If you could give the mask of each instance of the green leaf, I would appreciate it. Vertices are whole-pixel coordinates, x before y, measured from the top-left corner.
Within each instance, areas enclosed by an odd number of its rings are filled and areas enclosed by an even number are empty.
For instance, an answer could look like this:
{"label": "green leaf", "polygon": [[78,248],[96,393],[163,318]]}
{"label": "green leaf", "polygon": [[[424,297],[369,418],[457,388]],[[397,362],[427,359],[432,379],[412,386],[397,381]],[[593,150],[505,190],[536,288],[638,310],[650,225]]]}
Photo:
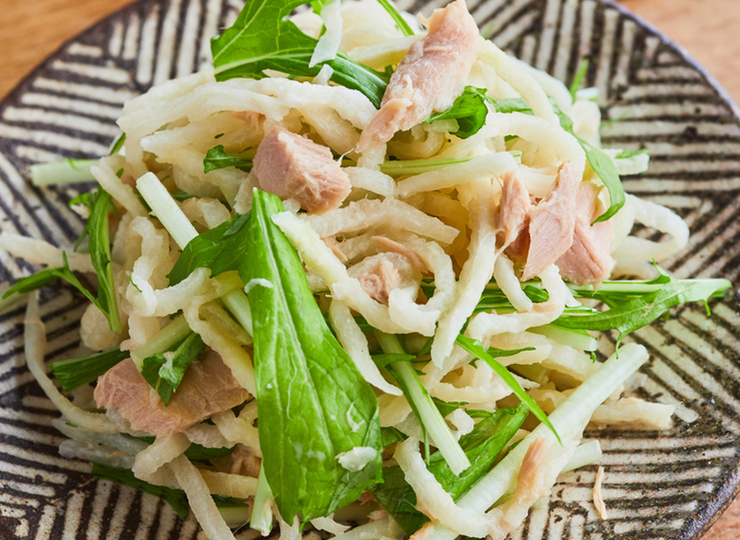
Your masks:
{"label": "green leaf", "polygon": [[118,308],[111,259],[111,251],[109,225],[109,211],[114,208],[111,196],[99,186],[96,200],[86,226],[89,236],[89,253],[98,278],[98,300],[97,304],[107,319],[111,330],[115,333],[120,333],[122,329]]}
{"label": "green leaf", "polygon": [[509,387],[512,391],[537,419],[548,427],[558,439],[560,441],[559,436],[546,415],[537,404],[524,390],[507,368],[496,361],[494,357],[489,354],[478,341],[459,334],[455,342],[469,353],[480,359],[485,361],[493,370]]}
{"label": "green leaf", "polygon": [[399,430],[393,427],[382,427],[381,430],[382,447],[386,448],[398,442],[405,440],[407,436]]}
{"label": "green leaf", "polygon": [[189,505],[184,491],[150,484],[136,478],[131,470],[94,463],[92,469],[92,475],[98,478],[118,483],[158,497],[171,506],[176,513],[183,519],[186,519],[189,513]]}
{"label": "green leaf", "polygon": [[118,153],[122,149],[126,139],[126,134],[122,133],[121,135],[116,138],[112,145],[110,150],[109,155],[113,155]]}
{"label": "green leaf", "polygon": [[30,276],[19,278],[17,282],[3,294],[2,298],[5,299],[14,294],[26,294],[56,282],[57,280],[62,279],[66,281],[72,285],[85,295],[87,299],[100,308],[97,298],[86,288],[72,272],[69,268],[67,260],[66,253],[63,252],[63,268],[48,268],[38,272]]}
{"label": "green leaf", "polygon": [[616,344],[618,348],[623,337],[632,332],[647,325],[664,314],[670,308],[687,302],[706,301],[711,297],[720,295],[732,286],[731,282],[723,279],[691,280],[678,280],[664,273],[658,269],[661,273],[660,277],[642,284],[649,286],[659,286],[658,289],[627,300],[605,311],[582,315],[561,316],[553,323],[562,327],[599,331],[617,329],[620,334]]}
{"label": "green leaf", "polygon": [[[521,426],[528,414],[526,407],[520,404],[516,409],[499,409],[493,413],[488,413],[475,426],[472,432],[460,438],[460,443],[471,463],[470,467],[457,476],[452,472],[439,452],[433,453],[429,460],[428,468],[446,491],[457,501],[474,483],[487,473],[506,445]],[[373,493],[382,506],[391,514],[407,535],[412,535],[429,519],[416,509],[416,496],[404,478],[404,474],[397,465],[383,469],[384,483],[375,487]]]}
{"label": "green leaf", "polygon": [[208,150],[203,161],[204,169],[204,174],[222,168],[233,167],[248,173],[252,167],[252,159],[243,157],[226,152],[222,144]]}
{"label": "green leaf", "polygon": [[450,134],[464,139],[476,134],[482,127],[485,123],[488,112],[487,102],[491,103],[494,101],[486,96],[486,89],[467,86],[459,97],[454,101],[453,105],[444,111],[432,114],[425,122],[430,123],[439,120],[456,119],[458,124],[458,129]]}
{"label": "green leaf", "polygon": [[121,351],[119,347],[115,347],[110,349],[96,353],[87,357],[75,358],[52,362],[49,366],[58,382],[59,382],[64,391],[69,392],[80,386],[93,382],[111,368],[123,360],[129,357],[129,351]]}
{"label": "green leaf", "polygon": [[580,66],[578,71],[575,76],[569,89],[572,100],[575,101],[578,90],[580,90],[585,76],[588,70],[589,64],[589,60],[586,58],[584,58]]}
{"label": "green leaf", "polygon": [[351,60],[341,51],[334,60],[308,67],[318,40],[305,34],[292,22],[286,18],[294,9],[307,2],[303,0],[254,0],[246,3],[233,26],[211,41],[215,78],[220,81],[236,77],[263,78],[267,69],[276,70],[292,76],[315,77],[325,63],[334,69],[330,80],[340,85],[360,91],[379,109],[388,76]]}
{"label": "green leaf", "polygon": [[467,405],[467,402],[447,402],[437,398],[431,397],[434,403],[442,416],[445,417],[453,412],[458,409]]}
{"label": "green leaf", "polygon": [[156,354],[145,358],[141,370],[142,376],[146,379],[150,386],[157,391],[166,406],[168,405],[172,395],[178,387],[184,375],[187,368],[203,350],[205,345],[199,335],[193,332],[172,351]]}
{"label": "green leaf", "polygon": [[610,206],[606,211],[594,220],[594,223],[608,220],[625,204],[626,196],[620,178],[613,161],[606,153],[580,138],[576,137],[585,152],[588,162],[604,184],[609,194]]}
{"label": "green leaf", "polygon": [[250,212],[233,217],[215,228],[204,232],[191,240],[186,246],[173,268],[168,275],[170,285],[174,285],[185,279],[198,267],[211,268],[211,278],[224,272],[238,269],[241,260],[246,252],[249,239]]}
{"label": "green leaf", "polygon": [[410,36],[414,35],[414,32],[395,7],[389,0],[378,0],[378,2],[389,14],[393,19],[395,23],[397,28],[406,36]]}
{"label": "green leaf", "polygon": [[[283,210],[280,198],[255,189],[250,230],[249,257],[245,257],[239,274],[246,284],[255,283],[248,293],[253,319],[254,358],[261,447],[271,449],[263,455],[262,466],[282,517],[289,522],[300,512],[304,521],[326,515],[353,500],[381,479],[381,438],[377,400],[373,391],[329,329],[310,289],[298,254],[270,217]],[[356,447],[369,447],[376,450],[376,457],[360,470],[355,472],[344,470],[335,457]]]}
{"label": "green leaf", "polygon": [[646,147],[637,151],[631,151],[624,148],[620,153],[615,156],[615,159],[629,159],[638,155],[642,155],[644,154],[649,156],[649,151]]}

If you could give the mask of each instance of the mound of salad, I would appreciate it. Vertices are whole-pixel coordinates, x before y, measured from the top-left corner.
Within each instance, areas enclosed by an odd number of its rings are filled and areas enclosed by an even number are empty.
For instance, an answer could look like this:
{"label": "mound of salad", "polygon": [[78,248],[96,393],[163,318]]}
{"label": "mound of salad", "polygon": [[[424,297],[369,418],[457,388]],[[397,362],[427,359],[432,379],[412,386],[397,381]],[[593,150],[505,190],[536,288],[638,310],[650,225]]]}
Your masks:
{"label": "mound of salad", "polygon": [[[192,512],[209,539],[231,539],[246,524],[266,536],[278,525],[281,538],[294,539],[311,530],[343,540],[382,538],[451,540],[459,536],[504,539],[550,491],[561,472],[600,461],[598,441],[581,442],[586,426],[669,429],[674,406],[635,398],[636,372],[649,357],[645,348],[622,338],[666,314],[672,306],[722,296],[731,283],[717,279],[676,279],[658,265],[688,245],[688,225],[668,208],[625,194],[619,177],[646,171],[648,152],[600,146],[598,93],[580,87],[589,66],[580,67],[570,88],[510,56],[484,38],[462,0],[436,10],[426,19],[398,12],[389,0],[331,1],[249,0],[232,25],[212,41],[213,67],[155,87],[126,104],[118,123],[123,133],[108,155],[97,160],[36,166],[32,174],[37,185],[97,180],[97,189],[76,198],[70,205],[88,219],[78,243],[65,249],[2,231],[0,248],[46,268],[19,280],[3,294],[7,304],[27,297],[25,337],[27,365],[63,417],[54,424],[66,437],[60,454],[93,462],[92,474],[160,496],[183,518]],[[62,279],[91,300],[81,320],[81,338],[90,355],[50,363],[51,379],[44,363],[45,332],[35,291]],[[598,514],[606,514],[598,474],[593,498]],[[96,291],[82,283],[79,273],[97,276]]]}

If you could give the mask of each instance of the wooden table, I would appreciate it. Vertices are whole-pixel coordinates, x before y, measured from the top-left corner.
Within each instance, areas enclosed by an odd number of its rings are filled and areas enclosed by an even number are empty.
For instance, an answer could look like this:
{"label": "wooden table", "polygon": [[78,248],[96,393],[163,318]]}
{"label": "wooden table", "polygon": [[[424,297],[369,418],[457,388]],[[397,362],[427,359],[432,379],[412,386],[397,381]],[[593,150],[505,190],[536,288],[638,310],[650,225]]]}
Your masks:
{"label": "wooden table", "polygon": [[[128,4],[133,0],[0,0],[0,73],[4,74],[0,82],[0,98],[4,97],[26,74],[67,40],[105,16]],[[685,48],[725,87],[736,102],[740,103],[740,5],[739,0],[621,0],[621,4],[645,18]],[[736,540],[740,538],[740,499],[738,499],[702,540]]]}

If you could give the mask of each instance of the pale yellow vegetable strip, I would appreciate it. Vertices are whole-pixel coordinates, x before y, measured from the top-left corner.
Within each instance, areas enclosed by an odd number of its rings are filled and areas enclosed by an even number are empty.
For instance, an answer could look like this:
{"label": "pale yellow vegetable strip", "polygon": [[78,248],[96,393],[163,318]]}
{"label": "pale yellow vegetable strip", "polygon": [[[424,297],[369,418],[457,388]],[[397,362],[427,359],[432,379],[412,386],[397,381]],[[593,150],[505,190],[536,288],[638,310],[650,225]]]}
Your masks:
{"label": "pale yellow vegetable strip", "polygon": [[179,455],[170,465],[179,485],[185,492],[190,506],[197,520],[209,540],[236,540],[230,529],[222,517],[212,497],[208,486],[198,470],[184,455]]}
{"label": "pale yellow vegetable strip", "polygon": [[24,320],[24,342],[26,361],[29,369],[44,392],[52,402],[69,421],[89,431],[104,433],[120,433],[117,425],[103,414],[85,411],[74,405],[59,391],[51,380],[46,374],[44,360],[46,344],[45,324],[41,321],[37,297],[32,294],[29,299]]}

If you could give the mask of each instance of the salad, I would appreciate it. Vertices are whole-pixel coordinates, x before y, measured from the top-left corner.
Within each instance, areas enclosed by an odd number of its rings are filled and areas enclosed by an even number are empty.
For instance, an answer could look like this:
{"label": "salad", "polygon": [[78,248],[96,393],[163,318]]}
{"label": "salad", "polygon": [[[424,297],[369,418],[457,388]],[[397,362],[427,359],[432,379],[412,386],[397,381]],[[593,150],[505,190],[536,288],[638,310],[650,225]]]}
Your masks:
{"label": "salad", "polygon": [[[156,87],[127,103],[118,123],[123,134],[101,160],[38,166],[32,173],[37,184],[96,179],[98,187],[70,204],[88,219],[77,245],[61,250],[37,240],[0,232],[0,248],[47,268],[19,280],[3,294],[8,303],[28,297],[25,338],[28,367],[63,417],[54,424],[66,436],[59,453],[93,462],[92,474],[160,496],[183,518],[192,511],[209,539],[232,538],[246,524],[266,537],[276,526],[287,539],[313,528],[340,538],[506,538],[564,471],[599,462],[599,444],[580,442],[587,424],[668,429],[674,407],[634,397],[635,373],[649,357],[644,347],[623,341],[623,337],[665,315],[672,306],[723,295],[731,283],[720,279],[678,280],[658,265],[688,244],[688,226],[669,209],[624,193],[619,176],[645,172],[648,154],[600,146],[600,112],[591,89],[580,89],[588,65],[582,66],[570,88],[509,56],[483,38],[462,0],[457,0],[420,21],[383,0],[315,2],[306,10],[300,0],[251,0],[231,26],[212,42],[213,68]],[[81,339],[93,354],[44,366],[45,332],[34,291],[63,279],[91,300],[80,325]],[[607,515],[597,475],[593,502],[602,518]],[[82,283],[79,273],[95,274],[97,288]],[[660,233],[648,239],[639,229]]]}

